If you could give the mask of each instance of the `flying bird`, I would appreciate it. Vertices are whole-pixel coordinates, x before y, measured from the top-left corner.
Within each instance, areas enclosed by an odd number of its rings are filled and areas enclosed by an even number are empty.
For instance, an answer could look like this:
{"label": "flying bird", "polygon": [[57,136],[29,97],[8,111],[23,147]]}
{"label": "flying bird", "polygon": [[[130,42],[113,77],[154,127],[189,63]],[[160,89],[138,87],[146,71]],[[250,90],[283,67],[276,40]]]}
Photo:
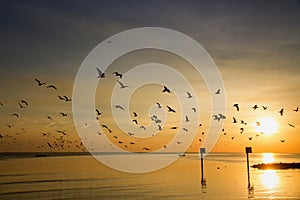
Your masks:
{"label": "flying bird", "polygon": [[255,125],[260,126],[261,125],[259,121],[255,123],[257,124]]}
{"label": "flying bird", "polygon": [[145,147],[142,149],[148,151],[152,149]]}
{"label": "flying bird", "polygon": [[235,117],[233,117],[233,123],[237,123],[237,121]]}
{"label": "flying bird", "polygon": [[28,102],[24,100],[20,100],[21,103],[27,106],[28,106]]}
{"label": "flying bird", "polygon": [[118,80],[117,81],[119,84],[121,89],[123,89],[130,86],[125,85],[121,82]]}
{"label": "flying bird", "polygon": [[136,124],[138,124],[137,120],[135,119],[131,121],[134,122]]}
{"label": "flying bird", "polygon": [[219,89],[214,93],[216,94],[220,94],[220,89]]}
{"label": "flying bird", "polygon": [[59,95],[57,95],[60,101],[61,100],[65,100],[65,98]]}
{"label": "flying bird", "polygon": [[183,131],[188,132],[188,129],[187,128],[183,128]]}
{"label": "flying bird", "polygon": [[294,128],[296,127],[292,124],[288,123],[289,126]]}
{"label": "flying bird", "polygon": [[67,102],[70,101],[72,100],[66,96],[64,96],[66,102],[67,100]]}
{"label": "flying bird", "polygon": [[255,110],[259,107],[256,105],[255,104],[252,108],[254,109],[252,110]]}
{"label": "flying bird", "polygon": [[284,108],[283,108],[279,111],[277,112],[279,112],[281,116],[283,116]]}
{"label": "flying bird", "polygon": [[248,137],[249,140],[252,140],[252,137]]}
{"label": "flying bird", "polygon": [[283,143],[286,141],[284,140],[279,140]]}
{"label": "flying bird", "polygon": [[292,111],[298,112],[299,111],[299,107],[298,107],[294,110]]}
{"label": "flying bird", "polygon": [[98,73],[98,77],[96,78],[104,78],[105,76],[105,74],[98,68],[96,68],[96,69]]}
{"label": "flying bird", "polygon": [[155,103],[157,104],[158,108],[162,108],[161,104],[159,102]]}
{"label": "flying bird", "polygon": [[192,107],[194,108],[192,108],[193,112],[196,112],[196,108]]}
{"label": "flying bird", "polygon": [[126,110],[120,105],[115,105],[115,108],[123,110]]}
{"label": "flying bird", "polygon": [[168,110],[168,112],[171,112],[176,113],[176,111],[169,106],[167,106]]}
{"label": "flying bird", "polygon": [[213,120],[221,121],[220,120],[221,118],[217,115],[213,115],[214,119]]}
{"label": "flying bird", "polygon": [[138,116],[136,112],[133,112],[133,117],[137,117]]}
{"label": "flying bird", "polygon": [[269,107],[265,106],[262,106],[264,111],[265,110]]}
{"label": "flying bird", "polygon": [[122,78],[122,74],[118,72],[114,72],[113,74],[118,77]]}
{"label": "flying bird", "polygon": [[140,126],[140,129],[142,129],[146,130],[146,127],[144,126]]}
{"label": "flying bird", "polygon": [[185,122],[189,122],[190,121],[188,117],[189,116],[185,116]]}
{"label": "flying bird", "polygon": [[67,113],[60,112],[60,113],[63,117],[67,116]]}
{"label": "flying bird", "polygon": [[239,110],[239,104],[236,103],[232,106],[235,107],[238,112]]}
{"label": "flying bird", "polygon": [[53,85],[48,85],[47,88],[52,88],[56,90],[58,89]]}
{"label": "flying bird", "polygon": [[20,103],[18,103],[19,107],[22,108],[27,108],[25,106]]}
{"label": "flying bird", "polygon": [[38,86],[41,86],[47,83],[43,82],[39,81],[41,80],[36,79],[35,80],[38,84]]}
{"label": "flying bird", "polygon": [[19,115],[16,113],[15,113],[10,116],[14,116],[18,118],[19,118]]}
{"label": "flying bird", "polygon": [[160,126],[158,123],[158,130],[162,130],[161,124]]}
{"label": "flying bird", "polygon": [[192,96],[189,92],[185,92],[187,93],[187,98],[192,98]]}
{"label": "flying bird", "polygon": [[48,116],[46,116],[49,120],[53,120],[52,117]]}
{"label": "flying bird", "polygon": [[241,132],[240,131],[241,135],[244,131],[244,128],[240,128]]}
{"label": "flying bird", "polygon": [[170,90],[165,86],[163,86],[164,88],[162,92],[165,92],[170,93]]}
{"label": "flying bird", "polygon": [[102,114],[98,109],[96,109],[97,115],[98,116]]}
{"label": "flying bird", "polygon": [[134,133],[128,132],[128,135],[131,136],[136,135]]}

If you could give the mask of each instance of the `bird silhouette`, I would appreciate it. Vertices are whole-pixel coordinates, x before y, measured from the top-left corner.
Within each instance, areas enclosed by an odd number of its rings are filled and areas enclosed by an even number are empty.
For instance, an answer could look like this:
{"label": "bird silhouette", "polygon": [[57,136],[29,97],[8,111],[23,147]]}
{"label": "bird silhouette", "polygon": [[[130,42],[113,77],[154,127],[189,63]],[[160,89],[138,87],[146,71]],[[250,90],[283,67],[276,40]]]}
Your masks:
{"label": "bird silhouette", "polygon": [[155,103],[157,104],[158,108],[162,108],[161,104],[159,102]]}
{"label": "bird silhouette", "polygon": [[52,117],[48,116],[46,116],[49,120],[53,120]]}
{"label": "bird silhouette", "polygon": [[289,126],[294,128],[296,127],[292,124],[288,123]]}
{"label": "bird silhouette", "polygon": [[237,123],[237,121],[235,117],[233,117],[233,123]]}
{"label": "bird silhouette", "polygon": [[255,110],[259,107],[256,105],[255,104],[252,108],[254,109],[252,110]]}
{"label": "bird silhouette", "polygon": [[249,140],[252,140],[252,137],[248,137]]}
{"label": "bird silhouette", "polygon": [[14,125],[7,124],[5,124],[9,127],[7,128],[10,128]]}
{"label": "bird silhouette", "polygon": [[256,124],[258,126],[260,126],[261,125],[259,121],[257,121]]}
{"label": "bird silhouette", "polygon": [[262,106],[264,111],[265,110],[269,107],[265,106]]}
{"label": "bird silhouette", "polygon": [[65,101],[67,101],[67,102],[72,100],[66,96],[64,96]]}
{"label": "bird silhouette", "polygon": [[232,141],[235,137],[231,137]]}
{"label": "bird silhouette", "polygon": [[22,108],[27,108],[25,106],[20,103],[18,103],[19,107]]}
{"label": "bird silhouette", "polygon": [[283,116],[284,108],[283,108],[279,111],[277,112],[279,112],[281,116]]}
{"label": "bird silhouette", "polygon": [[67,113],[60,112],[60,114],[64,117],[68,116],[67,115]]}
{"label": "bird silhouette", "polygon": [[190,121],[188,117],[189,116],[185,116],[185,122],[189,122]]}
{"label": "bird silhouette", "polygon": [[235,107],[238,112],[239,110],[239,104],[236,103],[232,106]]}
{"label": "bird silhouette", "polygon": [[192,108],[193,112],[196,112],[196,108],[192,107],[194,108]]}
{"label": "bird silhouette", "polygon": [[121,78],[122,78],[122,74],[118,72],[114,72],[113,74],[118,77]]}
{"label": "bird silhouette", "polygon": [[138,116],[136,112],[133,112],[133,117],[137,117]]}
{"label": "bird silhouette", "polygon": [[219,89],[214,93],[216,94],[220,94],[220,89]]}
{"label": "bird silhouette", "polygon": [[162,92],[165,92],[170,93],[170,90],[165,86],[163,86],[164,88]]}
{"label": "bird silhouette", "polygon": [[213,120],[221,121],[220,120],[222,119],[217,115],[213,115],[214,119]]}
{"label": "bird silhouette", "polygon": [[100,116],[102,114],[97,108],[96,111],[97,116]]}
{"label": "bird silhouette", "polygon": [[47,83],[43,82],[39,81],[41,80],[36,79],[35,80],[38,84],[38,86],[41,86]]}
{"label": "bird silhouette", "polygon": [[105,73],[104,73],[98,68],[95,69],[97,70],[98,74],[97,78],[104,78],[105,77]]}
{"label": "bird silhouette", "polygon": [[128,132],[128,135],[131,136],[136,135],[134,133]]}
{"label": "bird silhouette", "polygon": [[174,126],[169,129],[176,129],[178,128]]}
{"label": "bird silhouette", "polygon": [[57,90],[56,86],[52,85],[48,85],[47,88],[52,88],[56,90]]}
{"label": "bird silhouette", "polygon": [[131,121],[134,122],[136,124],[138,124],[137,120],[135,119]]}
{"label": "bird silhouette", "polygon": [[152,149],[145,147],[142,149],[148,151]]}
{"label": "bird silhouette", "polygon": [[241,135],[244,131],[244,128],[240,128],[241,133],[240,131]]}
{"label": "bird silhouette", "polygon": [[60,101],[61,100],[65,100],[65,98],[59,95],[57,95]]}
{"label": "bird silhouette", "polygon": [[140,129],[142,129],[146,130],[146,127],[144,126],[140,126]]}
{"label": "bird silhouette", "polygon": [[160,126],[158,123],[158,130],[162,130],[161,124]]}
{"label": "bird silhouette", "polygon": [[176,111],[169,106],[167,106],[168,110],[168,112],[171,112],[176,113]]}
{"label": "bird silhouette", "polygon": [[283,143],[286,141],[284,140],[279,140]]}
{"label": "bird silhouette", "polygon": [[187,128],[183,128],[183,131],[188,132],[188,129]]}
{"label": "bird silhouette", "polygon": [[115,105],[115,108],[123,110],[126,110],[120,105]]}
{"label": "bird silhouette", "polygon": [[24,100],[20,100],[20,102],[26,106],[28,106],[28,102]]}
{"label": "bird silhouette", "polygon": [[121,89],[123,89],[128,87],[130,86],[125,85],[121,82],[118,80],[117,81],[119,84]]}
{"label": "bird silhouette", "polygon": [[297,108],[292,111],[298,112],[299,111],[299,107],[297,107]]}
{"label": "bird silhouette", "polygon": [[185,92],[187,93],[187,98],[192,98],[192,96],[189,92]]}
{"label": "bird silhouette", "polygon": [[19,115],[16,113],[15,113],[10,116],[14,116],[18,118],[19,118]]}

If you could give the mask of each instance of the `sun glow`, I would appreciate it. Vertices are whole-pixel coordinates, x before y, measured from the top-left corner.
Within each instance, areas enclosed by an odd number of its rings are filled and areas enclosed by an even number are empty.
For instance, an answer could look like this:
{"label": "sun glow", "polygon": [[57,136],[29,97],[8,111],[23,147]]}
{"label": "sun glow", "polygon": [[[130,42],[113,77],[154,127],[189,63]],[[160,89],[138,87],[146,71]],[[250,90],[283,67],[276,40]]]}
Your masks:
{"label": "sun glow", "polygon": [[268,170],[264,171],[261,175],[261,180],[264,186],[270,189],[271,189],[277,186],[279,182],[279,178],[275,171],[273,170]]}
{"label": "sun glow", "polygon": [[259,118],[255,125],[255,131],[258,132],[262,133],[266,135],[270,135],[276,132],[277,132],[278,126],[277,122],[271,117],[261,117],[263,118]]}
{"label": "sun glow", "polygon": [[263,156],[263,163],[274,163],[274,157],[272,153],[264,153]]}

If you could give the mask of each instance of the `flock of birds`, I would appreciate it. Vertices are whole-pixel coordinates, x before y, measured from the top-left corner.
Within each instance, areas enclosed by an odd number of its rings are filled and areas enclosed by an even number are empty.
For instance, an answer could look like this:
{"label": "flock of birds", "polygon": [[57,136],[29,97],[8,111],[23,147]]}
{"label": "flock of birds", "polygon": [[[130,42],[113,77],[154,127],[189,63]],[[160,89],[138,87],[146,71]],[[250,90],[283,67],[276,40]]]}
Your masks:
{"label": "flock of birds", "polygon": [[[40,133],[40,135],[43,139],[41,144],[37,144],[32,141],[27,141],[31,148],[55,151],[65,151],[70,150],[74,151],[74,148],[80,151],[86,151],[82,141],[87,138],[76,139],[76,137],[69,137],[69,131],[61,128],[62,127],[57,127],[57,129]],[[6,123],[7,129],[11,130],[15,128],[15,135],[9,130],[10,134],[4,134],[0,132],[0,143],[15,144],[19,146],[23,145],[19,140],[18,136],[26,134],[27,131],[25,127],[20,127],[19,123]],[[101,132],[97,132],[98,135],[106,134],[110,137],[115,139],[115,143],[122,146],[120,147],[126,148],[130,145],[137,145],[137,141],[122,141],[118,135],[113,133],[113,130],[107,124],[103,124],[100,118],[103,113],[97,108],[95,108],[95,114],[96,120],[100,120],[100,124],[107,133]],[[58,88],[54,85],[35,79],[37,87],[45,87],[50,90],[58,91]],[[238,120],[236,117],[232,117],[232,123],[243,125],[240,128],[240,134],[243,134],[247,125],[246,121],[242,119]],[[118,78],[117,83],[120,87],[120,89],[125,89],[130,86],[124,84],[121,80],[123,76],[120,72],[113,72],[113,75]],[[19,109],[29,109],[30,103],[26,99],[22,99],[17,102]],[[151,116],[151,121],[153,121],[157,124],[157,128],[160,132],[164,129],[161,124],[162,121],[157,115]],[[138,118],[138,114],[135,110],[132,114],[132,122],[140,128],[146,130],[145,126],[139,124]],[[57,101],[62,101],[67,103],[73,100],[66,95],[57,95]],[[226,115],[220,114],[212,115],[213,119],[218,121],[227,119]],[[98,68],[96,68],[97,73],[97,78],[102,79],[108,76]],[[168,113],[177,113],[175,109],[170,105],[166,105],[165,108]],[[10,114],[10,116],[20,120],[23,116],[18,112],[14,112]],[[45,118],[50,121],[60,120],[49,114],[45,114]],[[60,111],[56,113],[62,118],[66,118],[70,115],[68,113]],[[163,86],[161,92],[167,94],[172,92],[167,86]],[[152,150],[151,146],[142,146],[139,151],[150,151]],[[240,105],[236,103],[232,105],[236,112],[240,112]],[[285,109],[281,108],[277,113],[282,117],[285,113]],[[115,109],[119,109],[125,111],[124,107],[121,105],[113,105]],[[164,106],[160,102],[156,102],[157,108],[162,109]],[[213,95],[220,95],[222,91],[218,88]],[[254,112],[261,107],[255,104],[252,108]],[[186,98],[193,98],[190,92],[186,91]],[[5,107],[4,103],[0,102],[0,111]],[[185,118],[185,122],[189,122],[190,118],[186,114]],[[130,132],[126,134],[130,137],[135,135],[134,133]],[[268,106],[261,106],[262,110],[267,110]],[[179,128],[176,126],[170,126],[170,130]],[[293,109],[294,113],[299,111],[299,107]],[[288,123],[289,127],[295,128],[294,124]],[[203,139],[204,138],[198,138],[199,146]],[[183,131],[188,132],[188,128],[183,127]],[[223,135],[227,135],[223,127],[222,132]],[[205,135],[205,131],[200,131],[202,136]],[[196,108],[191,108],[193,112],[197,112]],[[256,126],[261,126],[260,122],[256,122]],[[280,142],[284,143],[286,139],[281,139]],[[235,137],[231,135],[231,140],[235,140]],[[177,141],[178,146],[183,142]],[[248,137],[249,141],[253,139],[252,137]],[[167,145],[163,145],[163,148],[167,148]],[[96,150],[96,148],[88,149],[91,150]],[[257,133],[255,137],[260,137]],[[202,127],[201,123],[197,126]],[[84,126],[88,126],[87,122]]]}

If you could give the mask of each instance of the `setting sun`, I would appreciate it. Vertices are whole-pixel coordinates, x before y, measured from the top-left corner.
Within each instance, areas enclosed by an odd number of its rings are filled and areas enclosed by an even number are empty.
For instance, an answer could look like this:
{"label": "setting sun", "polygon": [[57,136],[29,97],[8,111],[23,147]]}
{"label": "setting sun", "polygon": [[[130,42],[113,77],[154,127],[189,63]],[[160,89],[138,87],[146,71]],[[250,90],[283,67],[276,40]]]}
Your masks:
{"label": "setting sun", "polygon": [[277,122],[273,119],[275,118],[269,117],[261,117],[263,118],[259,118],[255,125],[255,130],[256,132],[260,132],[266,134],[266,135],[270,135],[276,132],[277,132],[278,126]]}

